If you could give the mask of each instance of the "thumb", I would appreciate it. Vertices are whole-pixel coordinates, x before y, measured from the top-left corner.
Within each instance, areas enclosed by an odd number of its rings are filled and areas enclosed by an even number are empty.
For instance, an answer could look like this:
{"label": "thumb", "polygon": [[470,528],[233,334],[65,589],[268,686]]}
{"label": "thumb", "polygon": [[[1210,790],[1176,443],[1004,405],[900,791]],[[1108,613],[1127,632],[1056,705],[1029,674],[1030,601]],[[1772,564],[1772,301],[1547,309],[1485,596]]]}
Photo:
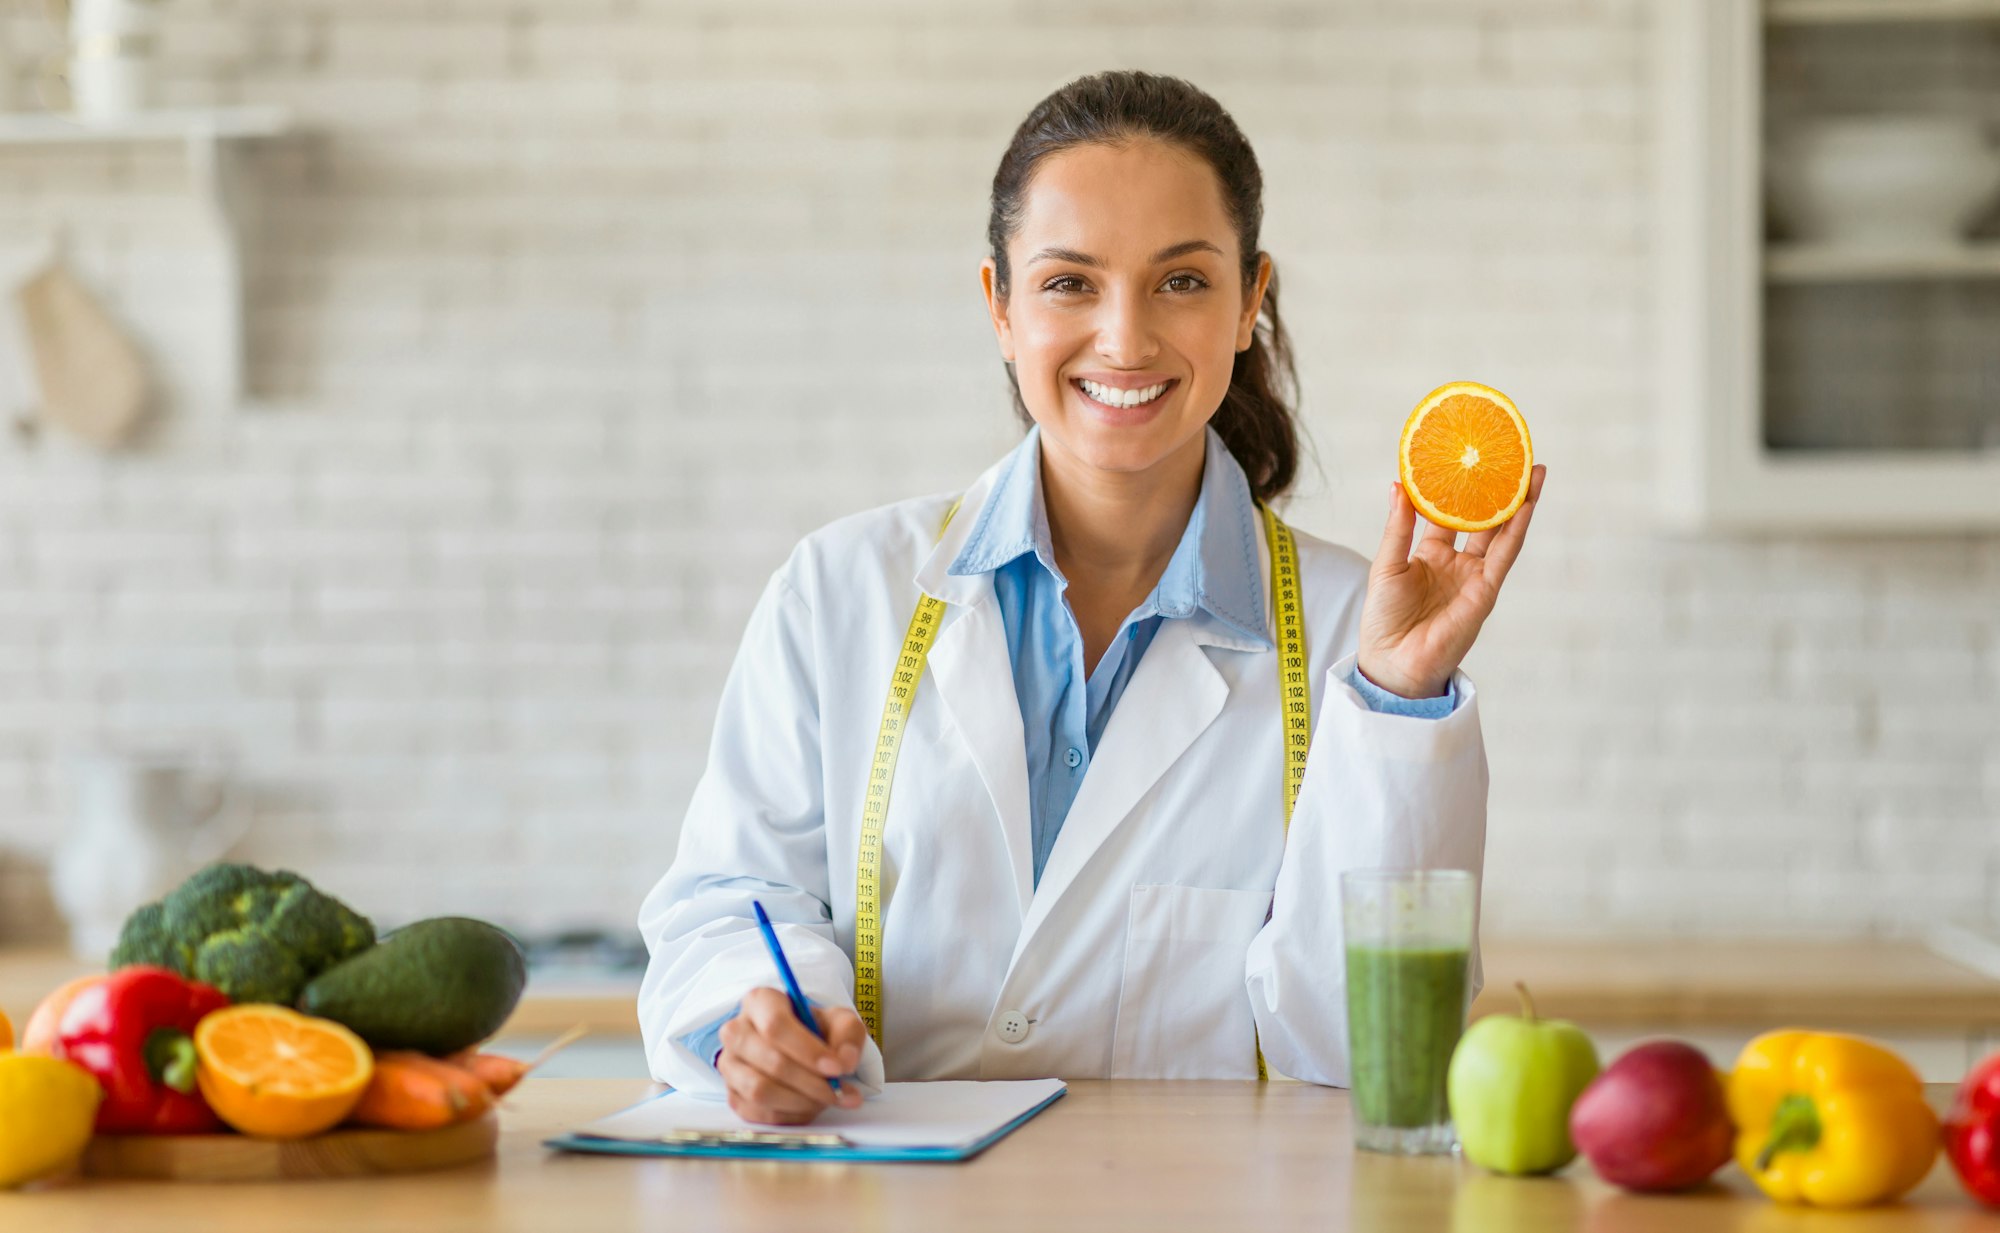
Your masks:
{"label": "thumb", "polygon": [[1416,512],[1398,480],[1391,483],[1389,516],[1374,564],[1376,570],[1399,567],[1408,561],[1412,536],[1414,531]]}

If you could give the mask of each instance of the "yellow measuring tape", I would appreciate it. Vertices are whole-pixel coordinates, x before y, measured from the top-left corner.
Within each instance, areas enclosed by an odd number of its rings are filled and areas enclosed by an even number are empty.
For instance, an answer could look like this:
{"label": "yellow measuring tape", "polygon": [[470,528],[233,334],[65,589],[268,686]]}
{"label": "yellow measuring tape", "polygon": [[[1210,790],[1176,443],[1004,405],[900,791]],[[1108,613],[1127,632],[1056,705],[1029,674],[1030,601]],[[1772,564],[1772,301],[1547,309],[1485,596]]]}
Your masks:
{"label": "yellow measuring tape", "polygon": [[[864,800],[858,857],[855,937],[856,1005],[872,1037],[881,1041],[881,904],[880,887],[882,838],[902,734],[907,724],[915,692],[947,605],[926,593],[919,598],[894,667],[880,723]],[[956,500],[943,518],[940,538],[960,506]]]}
{"label": "yellow measuring tape", "polygon": [[[927,593],[919,598],[894,666],[878,732],[864,801],[856,876],[855,1003],[871,1035],[880,1043],[882,1035],[881,946],[881,867],[882,839],[901,741],[916,691],[947,605]],[[1267,506],[1261,506],[1272,565],[1272,600],[1276,617],[1279,678],[1285,748],[1282,791],[1284,820],[1287,831],[1304,772],[1310,741],[1310,688],[1294,534]],[[1257,1057],[1259,1079],[1269,1078],[1259,1045]],[[940,529],[940,537],[959,508],[954,502]]]}
{"label": "yellow measuring tape", "polygon": [[[1287,834],[1296,799],[1305,772],[1311,732],[1310,711],[1310,687],[1294,536],[1266,505],[1262,508],[1272,565],[1272,594],[1276,620],[1280,694],[1285,746],[1282,799],[1284,822]],[[1260,1042],[1255,1044],[1258,1079],[1263,1082],[1270,1078]]]}

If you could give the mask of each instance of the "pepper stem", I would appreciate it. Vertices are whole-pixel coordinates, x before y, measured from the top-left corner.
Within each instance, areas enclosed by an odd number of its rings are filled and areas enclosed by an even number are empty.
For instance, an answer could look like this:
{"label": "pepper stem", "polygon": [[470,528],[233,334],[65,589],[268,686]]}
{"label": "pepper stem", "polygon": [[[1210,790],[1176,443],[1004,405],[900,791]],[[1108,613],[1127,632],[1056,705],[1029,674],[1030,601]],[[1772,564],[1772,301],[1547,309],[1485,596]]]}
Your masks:
{"label": "pepper stem", "polygon": [[1777,1154],[1786,1151],[1811,1149],[1819,1142],[1822,1131],[1815,1104],[1809,1096],[1793,1093],[1782,1098],[1773,1115],[1769,1136],[1755,1160],[1755,1168],[1760,1171],[1767,1169]]}
{"label": "pepper stem", "polygon": [[1523,1018],[1531,1022],[1537,1019],[1536,1009],[1527,987],[1523,981],[1516,981],[1514,986],[1517,991],[1521,1004]]}
{"label": "pepper stem", "polygon": [[178,1028],[162,1027],[149,1034],[144,1047],[144,1058],[148,1070],[155,1079],[173,1090],[185,1094],[192,1092],[196,1085],[197,1055],[190,1035]]}

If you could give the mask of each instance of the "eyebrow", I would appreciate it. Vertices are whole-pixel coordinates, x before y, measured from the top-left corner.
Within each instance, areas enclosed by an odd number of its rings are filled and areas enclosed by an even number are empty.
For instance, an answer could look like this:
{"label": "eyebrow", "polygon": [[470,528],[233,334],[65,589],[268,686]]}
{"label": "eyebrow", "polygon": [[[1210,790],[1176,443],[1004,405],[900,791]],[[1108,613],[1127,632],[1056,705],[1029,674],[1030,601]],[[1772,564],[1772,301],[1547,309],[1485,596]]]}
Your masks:
{"label": "eyebrow", "polygon": [[[1036,252],[1026,264],[1031,265],[1044,260],[1055,260],[1100,269],[1104,267],[1103,261],[1093,256],[1071,249],[1059,247],[1049,247]],[[1158,264],[1192,252],[1205,251],[1221,255],[1222,251],[1214,243],[1200,239],[1185,241],[1166,247],[1153,255],[1148,264]]]}

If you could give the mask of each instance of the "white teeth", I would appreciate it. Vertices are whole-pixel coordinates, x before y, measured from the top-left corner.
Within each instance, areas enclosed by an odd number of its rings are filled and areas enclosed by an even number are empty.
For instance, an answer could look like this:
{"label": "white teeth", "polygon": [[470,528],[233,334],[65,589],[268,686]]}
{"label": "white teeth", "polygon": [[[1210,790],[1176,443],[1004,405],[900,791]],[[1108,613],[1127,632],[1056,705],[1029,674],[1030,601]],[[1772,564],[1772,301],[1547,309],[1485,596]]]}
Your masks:
{"label": "white teeth", "polygon": [[1167,389],[1170,383],[1163,383],[1137,390],[1121,390],[1086,380],[1078,381],[1090,396],[1100,402],[1114,406],[1135,406],[1151,401]]}

